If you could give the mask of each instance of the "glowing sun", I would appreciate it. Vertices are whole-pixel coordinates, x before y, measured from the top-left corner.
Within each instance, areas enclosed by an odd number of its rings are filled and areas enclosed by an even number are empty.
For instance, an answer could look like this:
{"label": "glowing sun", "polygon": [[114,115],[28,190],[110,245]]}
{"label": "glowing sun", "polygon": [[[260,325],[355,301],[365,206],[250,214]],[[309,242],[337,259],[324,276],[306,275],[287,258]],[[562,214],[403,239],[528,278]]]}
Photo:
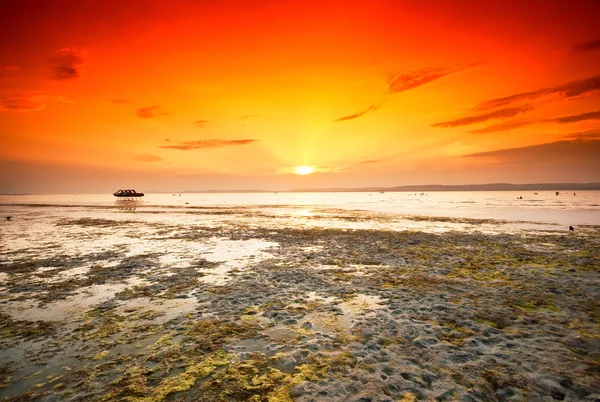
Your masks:
{"label": "glowing sun", "polygon": [[302,166],[296,166],[295,169],[295,173],[301,175],[307,175],[313,172],[314,171],[314,167],[304,165]]}

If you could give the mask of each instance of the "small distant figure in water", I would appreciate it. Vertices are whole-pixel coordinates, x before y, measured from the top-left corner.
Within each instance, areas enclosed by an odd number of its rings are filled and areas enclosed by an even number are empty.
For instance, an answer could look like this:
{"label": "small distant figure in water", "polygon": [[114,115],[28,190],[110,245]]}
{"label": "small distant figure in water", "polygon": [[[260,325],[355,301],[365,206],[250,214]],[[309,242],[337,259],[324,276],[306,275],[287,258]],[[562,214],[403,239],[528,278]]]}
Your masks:
{"label": "small distant figure in water", "polygon": [[522,196],[518,196],[520,197],[517,197],[517,199],[521,199],[522,201],[523,197]]}
{"label": "small distant figure in water", "polygon": [[4,218],[8,221],[10,221],[12,218],[12,216],[7,216]]}
{"label": "small distant figure in water", "polygon": [[574,232],[574,230],[573,226],[569,226],[569,230],[570,232]]}
{"label": "small distant figure in water", "polygon": [[573,195],[576,196],[576,193],[574,191]]}
{"label": "small distant figure in water", "polygon": [[534,195],[538,195],[538,193],[536,192],[534,192]]}
{"label": "small distant figure in water", "polygon": [[561,193],[559,191],[556,191],[555,195],[557,196]]}

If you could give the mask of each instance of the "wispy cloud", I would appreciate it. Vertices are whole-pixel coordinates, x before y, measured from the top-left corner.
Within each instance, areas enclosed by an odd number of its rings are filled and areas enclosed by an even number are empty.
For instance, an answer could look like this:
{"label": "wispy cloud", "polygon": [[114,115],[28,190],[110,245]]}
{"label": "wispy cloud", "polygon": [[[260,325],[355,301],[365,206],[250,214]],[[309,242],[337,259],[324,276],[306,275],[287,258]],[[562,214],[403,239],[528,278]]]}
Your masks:
{"label": "wispy cloud", "polygon": [[547,121],[559,123],[563,124],[566,123],[570,123],[582,121],[587,120],[596,120],[600,119],[600,111],[595,111],[589,112],[577,115],[573,115],[556,118],[545,120]]}
{"label": "wispy cloud", "polygon": [[88,53],[87,49],[83,48],[64,48],[56,51],[57,55],[52,60],[54,65],[52,69],[50,77],[56,80],[69,80],[77,78],[80,76],[80,67],[85,63]]}
{"label": "wispy cloud", "polygon": [[132,103],[132,101],[131,99],[119,98],[114,98],[110,100],[112,103],[119,104],[128,104]]}
{"label": "wispy cloud", "polygon": [[258,114],[251,114],[249,115],[243,115],[239,117],[238,116],[238,120],[247,120],[255,118],[261,116]]}
{"label": "wispy cloud", "polygon": [[596,120],[600,119],[600,111],[596,111],[592,112],[588,112],[576,115],[572,115],[555,118],[524,121],[518,121],[506,122],[497,124],[482,128],[482,129],[471,130],[470,133],[477,134],[488,133],[508,130],[538,123],[551,122],[561,124],[565,124],[588,120]]}
{"label": "wispy cloud", "polygon": [[600,130],[588,130],[590,131],[571,133],[563,137],[566,139],[583,140],[600,140]]}
{"label": "wispy cloud", "polygon": [[490,158],[494,160],[515,163],[560,164],[569,161],[577,163],[586,161],[600,167],[600,159],[597,157],[600,152],[600,140],[596,139],[583,140],[577,139],[569,139],[523,147],[509,148],[477,153],[469,154],[462,156],[468,158]]}
{"label": "wispy cloud", "polygon": [[46,106],[41,100],[40,96],[30,94],[26,93],[17,92],[13,93],[0,96],[0,111],[30,112],[37,111],[44,109]]}
{"label": "wispy cloud", "polygon": [[384,161],[380,159],[368,159],[366,160],[360,161],[356,163],[358,165],[371,164],[380,163]]}
{"label": "wispy cloud", "polygon": [[209,140],[190,141],[182,142],[176,144],[159,146],[163,148],[181,150],[185,151],[190,150],[200,149],[221,148],[231,146],[246,145],[258,141],[254,139],[230,140],[209,139]]}
{"label": "wispy cloud", "polygon": [[341,117],[334,120],[336,122],[345,121],[355,119],[360,117],[366,114],[366,113],[374,111],[378,109],[384,102],[382,100],[382,102],[376,105],[372,105],[368,108],[367,109],[357,113],[350,115]]}
{"label": "wispy cloud", "polygon": [[[159,105],[156,105],[152,106],[140,108],[136,111],[137,115],[142,118],[151,118],[155,117],[155,116],[160,113],[157,113],[160,107]],[[161,113],[159,114],[165,115],[165,113]]]}
{"label": "wispy cloud", "polygon": [[449,75],[477,66],[480,63],[470,63],[461,65],[441,67],[428,67],[410,72],[392,76],[387,81],[388,87],[388,91],[391,95],[413,89]]}
{"label": "wispy cloud", "polygon": [[555,96],[559,98],[571,98],[590,94],[595,92],[600,91],[600,76],[596,76],[589,78],[571,82],[554,87],[544,88],[529,92],[525,92],[504,97],[492,99],[481,103],[474,109],[479,110],[486,110],[513,105],[525,101],[529,101],[549,96]]}
{"label": "wispy cloud", "polygon": [[574,53],[582,53],[600,49],[600,38],[594,40],[577,44],[573,46],[572,51]]}
{"label": "wispy cloud", "polygon": [[[428,67],[413,71],[390,76],[386,82],[388,86],[388,95],[391,95],[407,91],[421,86],[449,75],[472,68],[481,63],[470,63],[451,66],[437,67]],[[334,122],[338,122],[352,120],[361,117],[370,112],[376,111],[385,103],[386,98],[377,104],[372,105],[362,111],[335,119]]]}
{"label": "wispy cloud", "polygon": [[479,134],[495,132],[508,130],[525,126],[532,124],[532,121],[513,121],[509,122],[503,122],[479,129],[472,130],[468,131],[473,134]]}
{"label": "wispy cloud", "polygon": [[534,108],[529,105],[510,108],[506,108],[483,114],[468,116],[453,120],[438,123],[431,125],[434,127],[441,127],[445,128],[463,126],[484,122],[491,119],[502,119],[514,117],[518,115],[532,111]]}
{"label": "wispy cloud", "polygon": [[166,159],[162,157],[161,156],[148,154],[137,154],[133,159],[134,161],[145,162],[158,162],[163,161]]}
{"label": "wispy cloud", "polygon": [[197,120],[193,123],[198,127],[205,127],[209,122],[209,120]]}

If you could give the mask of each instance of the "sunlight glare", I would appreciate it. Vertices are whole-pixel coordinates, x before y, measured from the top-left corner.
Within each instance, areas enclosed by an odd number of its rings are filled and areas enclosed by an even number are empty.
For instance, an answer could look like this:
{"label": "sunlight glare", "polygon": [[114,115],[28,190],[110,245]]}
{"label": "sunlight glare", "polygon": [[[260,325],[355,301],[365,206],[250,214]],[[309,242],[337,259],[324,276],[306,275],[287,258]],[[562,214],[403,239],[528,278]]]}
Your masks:
{"label": "sunlight glare", "polygon": [[303,165],[301,166],[296,166],[295,169],[295,173],[301,175],[307,175],[313,172],[314,171],[314,167]]}

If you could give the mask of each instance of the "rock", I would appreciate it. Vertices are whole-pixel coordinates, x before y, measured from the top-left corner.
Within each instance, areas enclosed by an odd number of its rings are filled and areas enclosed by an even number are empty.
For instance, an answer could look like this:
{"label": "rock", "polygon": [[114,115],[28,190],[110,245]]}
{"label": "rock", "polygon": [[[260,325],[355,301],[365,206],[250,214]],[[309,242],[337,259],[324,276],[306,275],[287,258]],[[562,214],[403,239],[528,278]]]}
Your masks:
{"label": "rock", "polygon": [[279,345],[276,343],[271,343],[267,345],[266,348],[269,351],[276,351],[284,347],[285,346]]}
{"label": "rock", "polygon": [[304,395],[305,395],[310,392],[307,388],[305,384],[299,384],[290,388],[290,392],[289,392],[291,397],[298,397]]}
{"label": "rock", "polygon": [[438,342],[437,338],[431,337],[419,337],[413,341],[413,345],[418,347],[425,348],[431,345],[437,344]]}
{"label": "rock", "polygon": [[541,389],[543,394],[549,395],[556,400],[564,400],[566,395],[565,390],[556,380],[550,377],[537,377],[534,381],[537,386]]}
{"label": "rock", "polygon": [[304,323],[301,326],[301,328],[308,330],[311,330],[313,328],[313,324],[310,322],[308,321]]}
{"label": "rock", "polygon": [[363,359],[363,361],[364,363],[369,364],[375,364],[378,362],[372,356],[368,356]]}

